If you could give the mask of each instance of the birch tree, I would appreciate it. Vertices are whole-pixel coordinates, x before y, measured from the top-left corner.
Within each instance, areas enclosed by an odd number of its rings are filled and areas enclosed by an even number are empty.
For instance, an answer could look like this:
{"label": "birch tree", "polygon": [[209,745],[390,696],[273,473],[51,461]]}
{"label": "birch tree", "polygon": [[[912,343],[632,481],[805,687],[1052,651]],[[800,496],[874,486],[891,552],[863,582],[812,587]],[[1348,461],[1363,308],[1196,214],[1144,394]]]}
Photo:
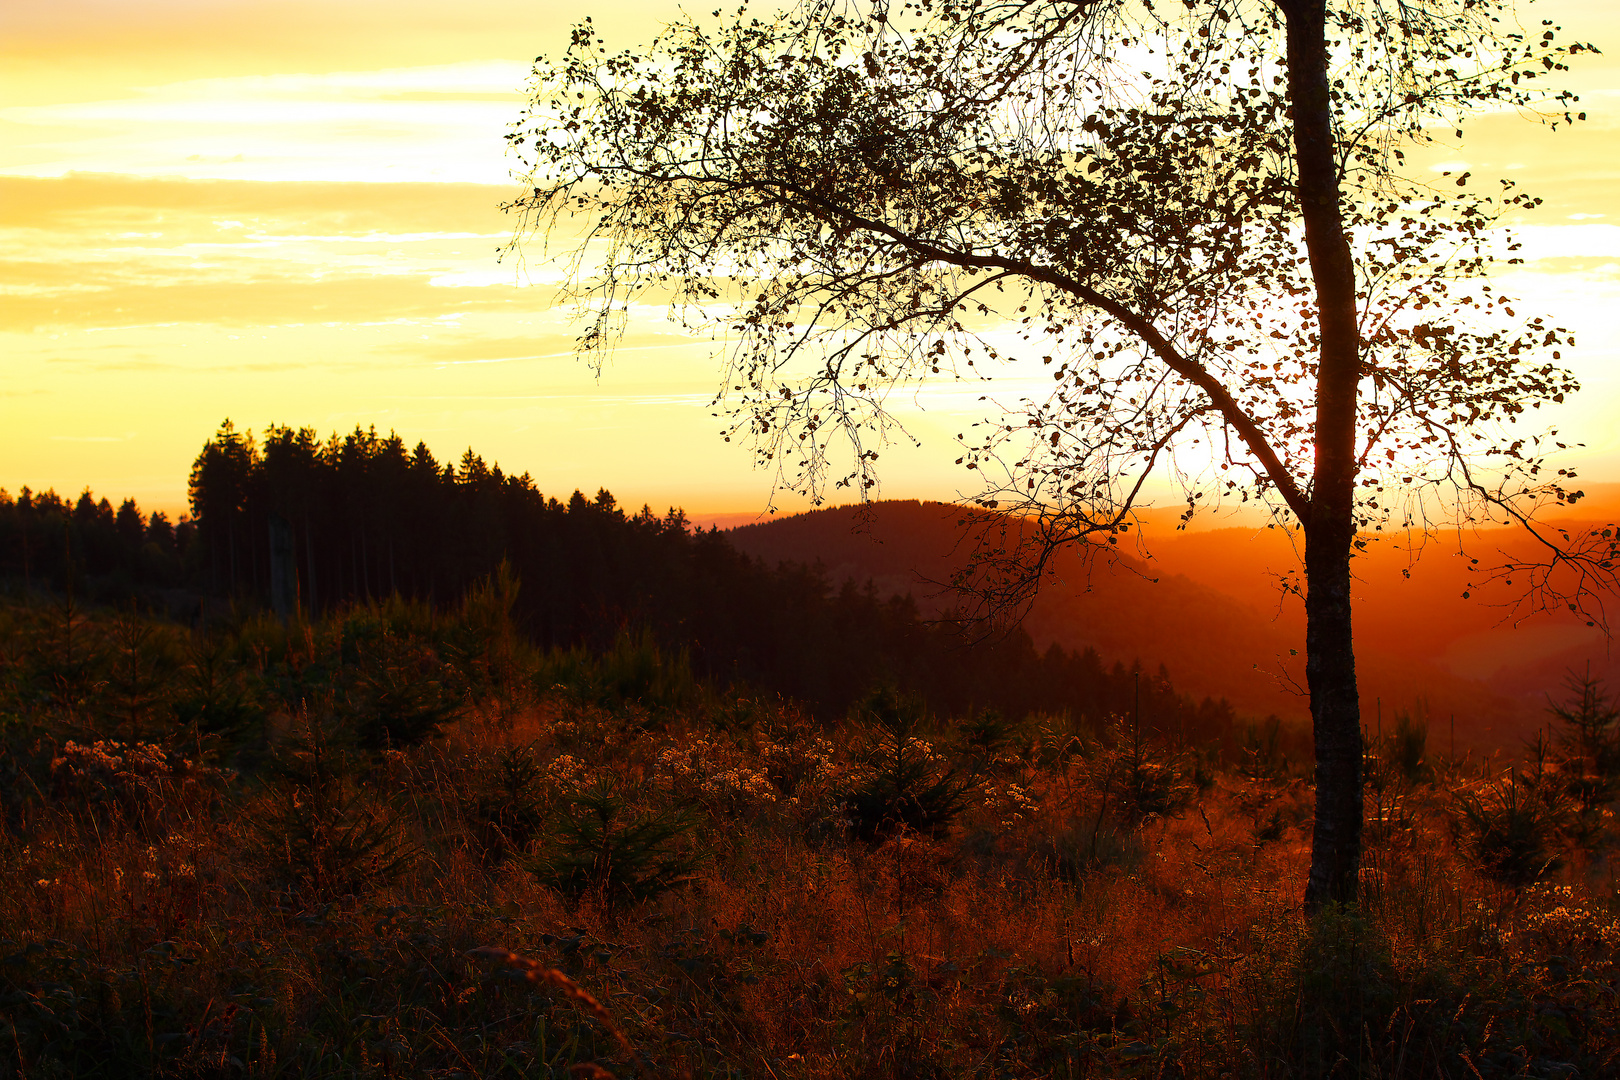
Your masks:
{"label": "birch tree", "polygon": [[[962,581],[994,611],[1025,605],[1057,552],[1131,530],[1154,477],[1174,482],[1189,514],[1225,502],[1258,500],[1302,540],[1306,670],[1315,738],[1316,820],[1306,906],[1355,900],[1360,852],[1362,739],[1351,620],[1350,561],[1370,534],[1427,525],[1437,513],[1468,521],[1520,520],[1547,544],[1541,599],[1574,602],[1612,583],[1613,535],[1556,536],[1537,525],[1537,508],[1576,501],[1581,493],[1544,459],[1558,437],[1532,418],[1578,388],[1560,361],[1570,335],[1517,309],[1490,281],[1492,262],[1518,260],[1498,226],[1536,201],[1509,182],[1409,168],[1406,162],[1483,110],[1515,109],[1557,127],[1581,119],[1571,95],[1542,87],[1587,45],[1561,43],[1552,25],[1524,26],[1502,0],[913,0],[906,4],[810,1],[788,12],[675,22],[646,51],[611,51],[587,20],[563,57],[537,60],[529,107],[507,137],[527,173],[515,244],[569,251],[563,300],[581,316],[580,350],[598,361],[611,348],[635,305],[655,304],[726,341],[720,396],[726,438],[746,442],[782,484],[818,496],[842,486],[865,498],[877,489],[880,451],[907,434],[894,405],[932,380],[984,381],[987,419],[959,436],[958,462],[984,479],[973,501],[1013,521],[1017,543],[984,549]],[[1049,397],[996,398],[995,379],[1038,363],[1052,381]]]}

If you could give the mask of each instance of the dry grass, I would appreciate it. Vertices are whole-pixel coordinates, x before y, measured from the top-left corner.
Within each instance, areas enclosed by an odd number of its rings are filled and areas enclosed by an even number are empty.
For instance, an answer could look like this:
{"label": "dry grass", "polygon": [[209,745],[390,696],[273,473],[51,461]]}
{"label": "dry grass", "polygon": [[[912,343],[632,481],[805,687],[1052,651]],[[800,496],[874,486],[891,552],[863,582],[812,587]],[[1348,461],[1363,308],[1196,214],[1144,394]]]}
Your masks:
{"label": "dry grass", "polygon": [[[1100,745],[1030,738],[986,761],[941,724],[927,734],[935,757],[973,772],[975,795],[945,833],[850,840],[842,793],[863,777],[860,749],[875,737],[857,723],[821,731],[784,703],[749,704],[750,723],[716,728],[701,710],[653,717],[633,703],[607,708],[519,681],[483,692],[435,742],[370,755],[332,745],[314,780],[295,715],[273,713],[267,741],[237,740],[235,775],[197,762],[180,736],[139,769],[87,764],[63,748],[96,734],[96,717],[46,704],[7,713],[5,767],[12,779],[0,849],[0,1075],[61,1076],[754,1076],[772,1078],[958,1076],[1614,1076],[1619,935],[1608,822],[1546,883],[1517,889],[1493,884],[1474,872],[1455,841],[1452,788],[1481,781],[1478,769],[1403,786],[1401,815],[1374,808],[1362,909],[1306,922],[1297,909],[1309,844],[1310,789],[1299,777],[1258,780],[1220,771],[1184,814],[1127,825],[1106,808]],[[690,881],[648,897],[549,889],[535,868],[575,793],[602,777],[615,778],[629,814],[685,813],[694,824],[665,845],[700,860]],[[343,850],[344,821],[377,824]],[[332,862],[318,880],[297,844]],[[110,742],[100,752],[128,764],[134,751]]]}

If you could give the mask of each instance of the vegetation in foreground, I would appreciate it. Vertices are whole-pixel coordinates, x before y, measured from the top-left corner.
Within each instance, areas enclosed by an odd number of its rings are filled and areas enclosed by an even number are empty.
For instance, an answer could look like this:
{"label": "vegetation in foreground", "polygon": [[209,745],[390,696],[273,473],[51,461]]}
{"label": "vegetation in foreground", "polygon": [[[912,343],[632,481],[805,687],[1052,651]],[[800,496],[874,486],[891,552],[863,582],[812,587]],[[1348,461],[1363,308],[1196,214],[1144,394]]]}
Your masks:
{"label": "vegetation in foreground", "polygon": [[1224,757],[1118,715],[1096,723],[1058,714],[932,713],[880,685],[838,721],[818,720],[785,699],[708,686],[650,635],[625,634],[607,651],[539,651],[512,626],[512,586],[492,581],[449,613],[402,601],[344,607],[314,625],[243,616],[204,629],[39,601],[0,606],[0,1073],[18,1076],[848,1076],[1603,1076],[1618,1067],[1620,911],[1611,864],[1620,734],[1603,689],[1578,678],[1545,736],[1516,763],[1437,757],[1413,718],[1370,740],[1364,903],[1307,921],[1299,914],[1312,794],[1274,729],[1257,728]]}

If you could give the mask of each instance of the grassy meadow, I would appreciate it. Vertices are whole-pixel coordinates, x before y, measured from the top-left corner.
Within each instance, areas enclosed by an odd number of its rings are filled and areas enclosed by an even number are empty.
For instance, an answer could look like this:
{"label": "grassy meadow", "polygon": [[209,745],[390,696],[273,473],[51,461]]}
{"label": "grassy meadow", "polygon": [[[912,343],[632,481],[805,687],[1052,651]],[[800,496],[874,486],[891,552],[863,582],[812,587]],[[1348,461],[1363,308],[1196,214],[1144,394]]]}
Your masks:
{"label": "grassy meadow", "polygon": [[190,625],[42,596],[0,602],[0,1077],[358,1077],[1594,1077],[1620,1075],[1620,901],[1611,860],[1620,736],[1603,690],[1574,679],[1543,739],[1514,756],[1455,759],[1419,718],[1400,717],[1369,737],[1363,904],[1308,920],[1299,911],[1313,808],[1308,763],[1285,731],[1251,726],[1240,750],[1223,756],[1121,717],[935,715],[881,684],[844,718],[818,719],[789,700],[703,683],[683,654],[629,630],[606,652],[537,650],[511,620],[516,582],[496,574],[450,610],[397,600],[348,606],[310,625],[221,607]]}

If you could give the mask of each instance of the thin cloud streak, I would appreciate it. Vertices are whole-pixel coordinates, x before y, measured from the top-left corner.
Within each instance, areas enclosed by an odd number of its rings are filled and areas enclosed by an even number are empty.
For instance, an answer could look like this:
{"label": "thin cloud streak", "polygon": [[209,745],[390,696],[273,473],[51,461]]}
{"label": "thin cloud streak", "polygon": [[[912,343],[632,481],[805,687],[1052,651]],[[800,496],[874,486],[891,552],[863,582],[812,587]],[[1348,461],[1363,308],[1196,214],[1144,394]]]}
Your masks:
{"label": "thin cloud streak", "polygon": [[500,184],[509,179],[503,131],[520,104],[526,67],[508,60],[377,71],[203,79],[143,88],[125,98],[0,108],[0,122],[13,132],[0,153],[0,174],[45,177],[92,169],[139,176],[296,181],[422,181]]}

